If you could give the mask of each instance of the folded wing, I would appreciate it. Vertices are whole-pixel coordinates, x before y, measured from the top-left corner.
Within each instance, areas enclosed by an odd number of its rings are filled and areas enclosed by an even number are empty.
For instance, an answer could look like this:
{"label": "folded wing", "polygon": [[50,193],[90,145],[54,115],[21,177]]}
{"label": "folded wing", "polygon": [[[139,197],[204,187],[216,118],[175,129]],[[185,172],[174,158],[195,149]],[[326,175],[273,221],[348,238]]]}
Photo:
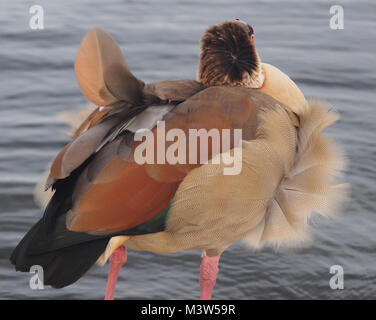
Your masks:
{"label": "folded wing", "polygon": [[[126,230],[133,228],[152,219],[165,209],[173,198],[180,183],[191,170],[201,165],[201,163],[193,164],[188,163],[166,164],[137,164],[134,157],[135,151],[140,142],[134,140],[134,133],[125,131],[103,147],[93,158],[83,170],[75,185],[72,197],[73,201],[72,207],[67,216],[67,225],[70,230],[98,234],[109,234],[121,232],[126,235]],[[242,139],[250,140],[255,135],[258,105],[267,105],[269,101],[273,99],[261,93],[240,88],[218,87],[213,87],[200,92],[174,108],[164,116],[166,132],[161,133],[156,126],[152,132],[156,147],[158,134],[165,134],[171,129],[179,129],[189,137],[189,129],[203,129],[207,131],[217,128],[221,139],[222,129],[229,129],[232,134],[234,129],[242,129],[244,133]],[[201,139],[192,150],[187,143],[187,152],[186,156],[188,161],[192,151],[199,159]],[[237,142],[232,139],[227,149],[220,148],[216,151],[208,150],[209,159],[220,152],[224,152],[233,147]],[[163,151],[165,153],[174,141],[166,141]]]}

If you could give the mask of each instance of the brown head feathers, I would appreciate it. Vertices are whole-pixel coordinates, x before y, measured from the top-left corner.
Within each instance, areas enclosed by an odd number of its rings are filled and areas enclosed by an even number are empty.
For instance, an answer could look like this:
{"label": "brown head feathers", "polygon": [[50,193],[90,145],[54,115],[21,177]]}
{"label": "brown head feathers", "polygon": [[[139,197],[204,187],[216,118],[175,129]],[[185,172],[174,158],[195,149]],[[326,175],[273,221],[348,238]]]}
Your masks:
{"label": "brown head feathers", "polygon": [[261,87],[264,80],[261,67],[261,62],[253,42],[254,34],[253,28],[248,24],[237,19],[226,21],[220,24],[212,26],[207,30],[201,40],[201,52],[198,76],[198,80],[206,87],[217,85],[223,85],[240,86],[256,88]]}

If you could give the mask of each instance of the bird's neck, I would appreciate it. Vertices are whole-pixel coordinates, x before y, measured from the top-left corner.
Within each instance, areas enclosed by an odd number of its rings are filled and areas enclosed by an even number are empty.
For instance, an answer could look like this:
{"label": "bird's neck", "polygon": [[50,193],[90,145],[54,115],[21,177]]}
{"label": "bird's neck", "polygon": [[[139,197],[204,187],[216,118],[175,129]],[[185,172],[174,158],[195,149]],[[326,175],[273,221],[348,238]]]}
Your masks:
{"label": "bird's neck", "polygon": [[221,85],[237,86],[240,87],[253,88],[257,89],[262,87],[264,83],[265,77],[260,58],[255,48],[256,69],[255,67],[251,72],[243,71],[242,78],[241,80],[237,80],[235,81],[230,79],[229,75],[223,74],[223,68],[217,66],[213,68],[208,73],[209,68],[205,67],[205,63],[213,63],[212,59],[202,59],[201,57],[198,75],[198,81],[205,87]]}
{"label": "bird's neck", "polygon": [[263,86],[265,79],[265,75],[262,66],[261,60],[255,48],[256,54],[256,59],[257,69],[252,71],[251,73],[245,73],[241,82],[241,83],[238,84],[243,87],[252,88],[256,88],[254,89],[260,88]]}

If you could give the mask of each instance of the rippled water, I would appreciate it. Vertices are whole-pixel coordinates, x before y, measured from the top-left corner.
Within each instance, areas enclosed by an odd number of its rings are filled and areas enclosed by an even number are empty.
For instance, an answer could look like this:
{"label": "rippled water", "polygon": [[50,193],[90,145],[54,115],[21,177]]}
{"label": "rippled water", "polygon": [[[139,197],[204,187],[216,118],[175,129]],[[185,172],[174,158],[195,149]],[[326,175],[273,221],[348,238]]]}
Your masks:
{"label": "rippled water", "polygon": [[[298,84],[306,95],[326,99],[339,110],[342,119],[328,132],[342,143],[350,159],[346,178],[352,185],[351,197],[341,217],[337,220],[314,219],[314,240],[311,245],[303,248],[278,252],[269,248],[255,253],[236,243],[222,255],[219,275],[213,297],[217,299],[309,299],[313,298],[336,299],[346,298],[365,299],[376,298],[376,214],[374,209],[376,201],[375,183],[376,175],[375,95],[376,89],[376,2],[372,0],[362,1],[342,1],[345,13],[345,30],[333,30],[329,28],[329,1],[181,1],[177,4],[171,0],[156,1],[146,0],[72,1],[45,0],[35,1],[10,1],[2,2],[0,9],[0,224],[0,298],[11,299],[53,298],[58,299],[103,299],[108,267],[91,269],[87,275],[70,287],[58,290],[49,288],[36,292],[29,288],[30,274],[16,273],[8,261],[9,255],[22,236],[41,214],[33,200],[33,188],[43,170],[69,139],[60,133],[67,128],[56,120],[57,113],[75,108],[85,103],[76,81],[73,69],[73,61],[81,38],[94,25],[101,26],[110,32],[121,45],[128,64],[137,76],[147,82],[175,78],[195,78],[198,65],[199,39],[208,25],[236,17],[249,22],[255,29],[257,47],[263,61],[272,63],[290,75]],[[130,251],[127,264],[121,271],[116,296],[123,299],[159,298],[164,299],[195,299],[199,297],[199,278],[200,251],[190,251],[166,256]],[[43,5],[45,12],[45,30],[35,31],[29,29],[29,7],[35,3]],[[345,290],[332,291],[329,286],[329,267],[336,264],[342,265],[345,272]]]}

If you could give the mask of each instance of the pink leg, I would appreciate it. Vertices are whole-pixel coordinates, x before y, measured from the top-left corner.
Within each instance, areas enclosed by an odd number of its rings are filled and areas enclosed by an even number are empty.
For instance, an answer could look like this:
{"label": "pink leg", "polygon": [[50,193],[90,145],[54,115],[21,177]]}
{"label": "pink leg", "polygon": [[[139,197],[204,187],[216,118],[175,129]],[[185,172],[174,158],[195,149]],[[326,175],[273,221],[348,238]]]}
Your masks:
{"label": "pink leg", "polygon": [[115,289],[118,276],[118,274],[121,268],[125,263],[127,260],[127,252],[125,247],[123,246],[118,247],[113,253],[110,258],[110,270],[108,276],[108,280],[106,293],[105,300],[114,300]]}
{"label": "pink leg", "polygon": [[200,299],[203,300],[210,300],[211,298],[212,291],[215,285],[218,272],[218,270],[219,256],[212,257],[204,256],[202,260],[200,271],[200,279],[201,295]]}

